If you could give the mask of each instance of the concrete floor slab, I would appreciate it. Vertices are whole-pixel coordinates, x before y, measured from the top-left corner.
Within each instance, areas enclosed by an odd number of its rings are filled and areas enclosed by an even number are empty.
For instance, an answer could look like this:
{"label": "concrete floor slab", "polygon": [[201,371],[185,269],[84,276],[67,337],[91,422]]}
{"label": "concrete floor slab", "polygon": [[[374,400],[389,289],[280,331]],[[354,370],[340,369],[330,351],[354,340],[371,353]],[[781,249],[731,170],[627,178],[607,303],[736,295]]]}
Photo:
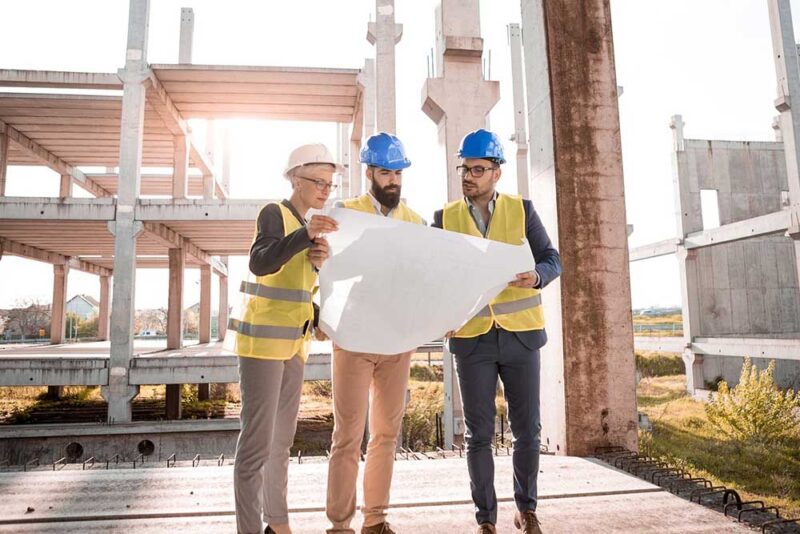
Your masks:
{"label": "concrete floor slab", "polygon": [[[234,530],[232,479],[232,466],[190,468],[192,467],[103,470],[79,470],[12,472],[0,474],[0,532],[107,532],[112,531],[167,532],[190,528],[193,532],[226,532]],[[719,514],[677,498],[646,482],[592,460],[572,457],[543,456],[540,475],[541,519],[549,532],[748,532]],[[465,459],[454,458],[433,460],[404,460],[396,462],[393,486],[391,519],[401,530],[427,533],[464,532],[472,529],[472,510]],[[295,532],[322,532],[325,525],[324,507],[327,463],[317,462],[290,465],[289,500]],[[511,457],[499,455],[496,459],[496,489],[501,504],[499,532],[512,532],[513,500]]]}

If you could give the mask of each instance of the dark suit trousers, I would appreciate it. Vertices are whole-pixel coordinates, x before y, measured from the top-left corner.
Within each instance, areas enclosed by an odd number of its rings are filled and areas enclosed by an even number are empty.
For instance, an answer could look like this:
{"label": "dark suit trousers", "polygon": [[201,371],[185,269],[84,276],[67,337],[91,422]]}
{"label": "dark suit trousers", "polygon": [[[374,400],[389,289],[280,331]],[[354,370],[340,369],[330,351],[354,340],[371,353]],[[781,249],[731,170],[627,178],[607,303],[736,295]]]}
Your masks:
{"label": "dark suit trousers", "polygon": [[539,343],[531,343],[531,332],[515,333],[492,327],[490,331],[477,338],[467,339],[452,339],[449,344],[456,357],[456,367],[465,415],[467,458],[472,496],[476,509],[476,519],[479,524],[487,522],[495,524],[497,519],[497,502],[494,486],[494,466],[491,445],[495,431],[495,399],[498,376],[502,382],[513,439],[514,498],[519,511],[535,510],[537,503],[537,478],[539,467],[540,437],[540,364]]}

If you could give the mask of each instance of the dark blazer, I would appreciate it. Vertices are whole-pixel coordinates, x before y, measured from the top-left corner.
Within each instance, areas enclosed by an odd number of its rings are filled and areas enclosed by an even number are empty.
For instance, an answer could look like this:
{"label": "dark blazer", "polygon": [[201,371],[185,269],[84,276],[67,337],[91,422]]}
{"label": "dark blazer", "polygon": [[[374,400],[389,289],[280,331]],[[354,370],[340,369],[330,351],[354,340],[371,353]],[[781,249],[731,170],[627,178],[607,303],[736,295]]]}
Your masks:
{"label": "dark blazer", "polygon": [[[554,248],[544,227],[530,200],[523,199],[526,220],[525,225],[525,232],[536,264],[535,268],[540,280],[537,289],[542,289],[561,274],[561,261],[558,251]],[[530,350],[540,349],[547,342],[546,330],[542,329],[514,333],[519,341]],[[452,338],[449,342],[449,347],[451,352],[460,356],[465,356],[471,353],[477,344],[479,336],[472,338]],[[434,214],[432,227],[442,228],[442,210],[437,210]]]}

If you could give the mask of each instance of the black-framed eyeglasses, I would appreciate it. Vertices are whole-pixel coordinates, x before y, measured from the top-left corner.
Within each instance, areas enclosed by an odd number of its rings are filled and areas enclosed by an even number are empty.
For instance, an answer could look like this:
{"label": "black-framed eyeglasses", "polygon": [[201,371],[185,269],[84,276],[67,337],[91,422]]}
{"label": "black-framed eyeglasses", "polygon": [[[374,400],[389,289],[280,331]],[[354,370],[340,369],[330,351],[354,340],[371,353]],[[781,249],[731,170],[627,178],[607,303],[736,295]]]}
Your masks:
{"label": "black-framed eyeglasses", "polygon": [[338,185],[331,182],[326,182],[322,180],[314,179],[301,176],[295,175],[297,178],[314,183],[316,187],[319,191],[324,191],[327,189],[331,191],[335,191],[338,187]]}
{"label": "black-framed eyeglasses", "polygon": [[477,166],[469,167],[465,165],[460,165],[455,169],[457,169],[458,175],[462,178],[466,177],[467,174],[469,174],[473,177],[478,178],[482,177],[485,172],[497,169],[499,166],[495,165],[488,167],[481,166]]}

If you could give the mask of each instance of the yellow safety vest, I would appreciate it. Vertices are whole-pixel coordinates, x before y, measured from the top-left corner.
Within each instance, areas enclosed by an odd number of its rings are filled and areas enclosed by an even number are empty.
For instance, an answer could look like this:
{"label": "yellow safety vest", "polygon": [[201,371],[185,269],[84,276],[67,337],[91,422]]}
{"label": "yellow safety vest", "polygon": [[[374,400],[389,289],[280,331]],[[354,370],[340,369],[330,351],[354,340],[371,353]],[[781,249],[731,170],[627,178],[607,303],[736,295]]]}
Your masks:
{"label": "yellow safety vest", "polygon": [[[544,329],[544,316],[539,289],[506,287],[491,303],[481,310],[456,333],[454,337],[467,338],[476,337],[489,331],[494,323],[507,331],[523,331]],[[525,213],[521,197],[501,194],[497,197],[486,238],[515,245],[519,245],[525,237]],[[453,231],[483,238],[470,213],[466,199],[448,203],[443,210],[443,229]]]}
{"label": "yellow safety vest", "polygon": [[[318,276],[308,258],[307,249],[295,255],[275,273],[256,277],[254,281],[243,281],[240,290],[248,295],[241,320],[232,319],[228,328],[237,332],[234,352],[240,356],[274,360],[287,360],[299,353],[305,362],[307,358],[307,343],[310,339],[311,326],[314,315],[312,297]],[[278,204],[282,214],[285,236],[303,226],[286,206]]]}
{"label": "yellow safety vest", "polygon": [[[355,198],[342,201],[344,207],[372,214],[376,214],[375,208],[372,200],[368,194],[365,194]],[[400,220],[417,224],[424,224],[422,217],[408,207],[402,200],[392,212],[391,217]]]}

